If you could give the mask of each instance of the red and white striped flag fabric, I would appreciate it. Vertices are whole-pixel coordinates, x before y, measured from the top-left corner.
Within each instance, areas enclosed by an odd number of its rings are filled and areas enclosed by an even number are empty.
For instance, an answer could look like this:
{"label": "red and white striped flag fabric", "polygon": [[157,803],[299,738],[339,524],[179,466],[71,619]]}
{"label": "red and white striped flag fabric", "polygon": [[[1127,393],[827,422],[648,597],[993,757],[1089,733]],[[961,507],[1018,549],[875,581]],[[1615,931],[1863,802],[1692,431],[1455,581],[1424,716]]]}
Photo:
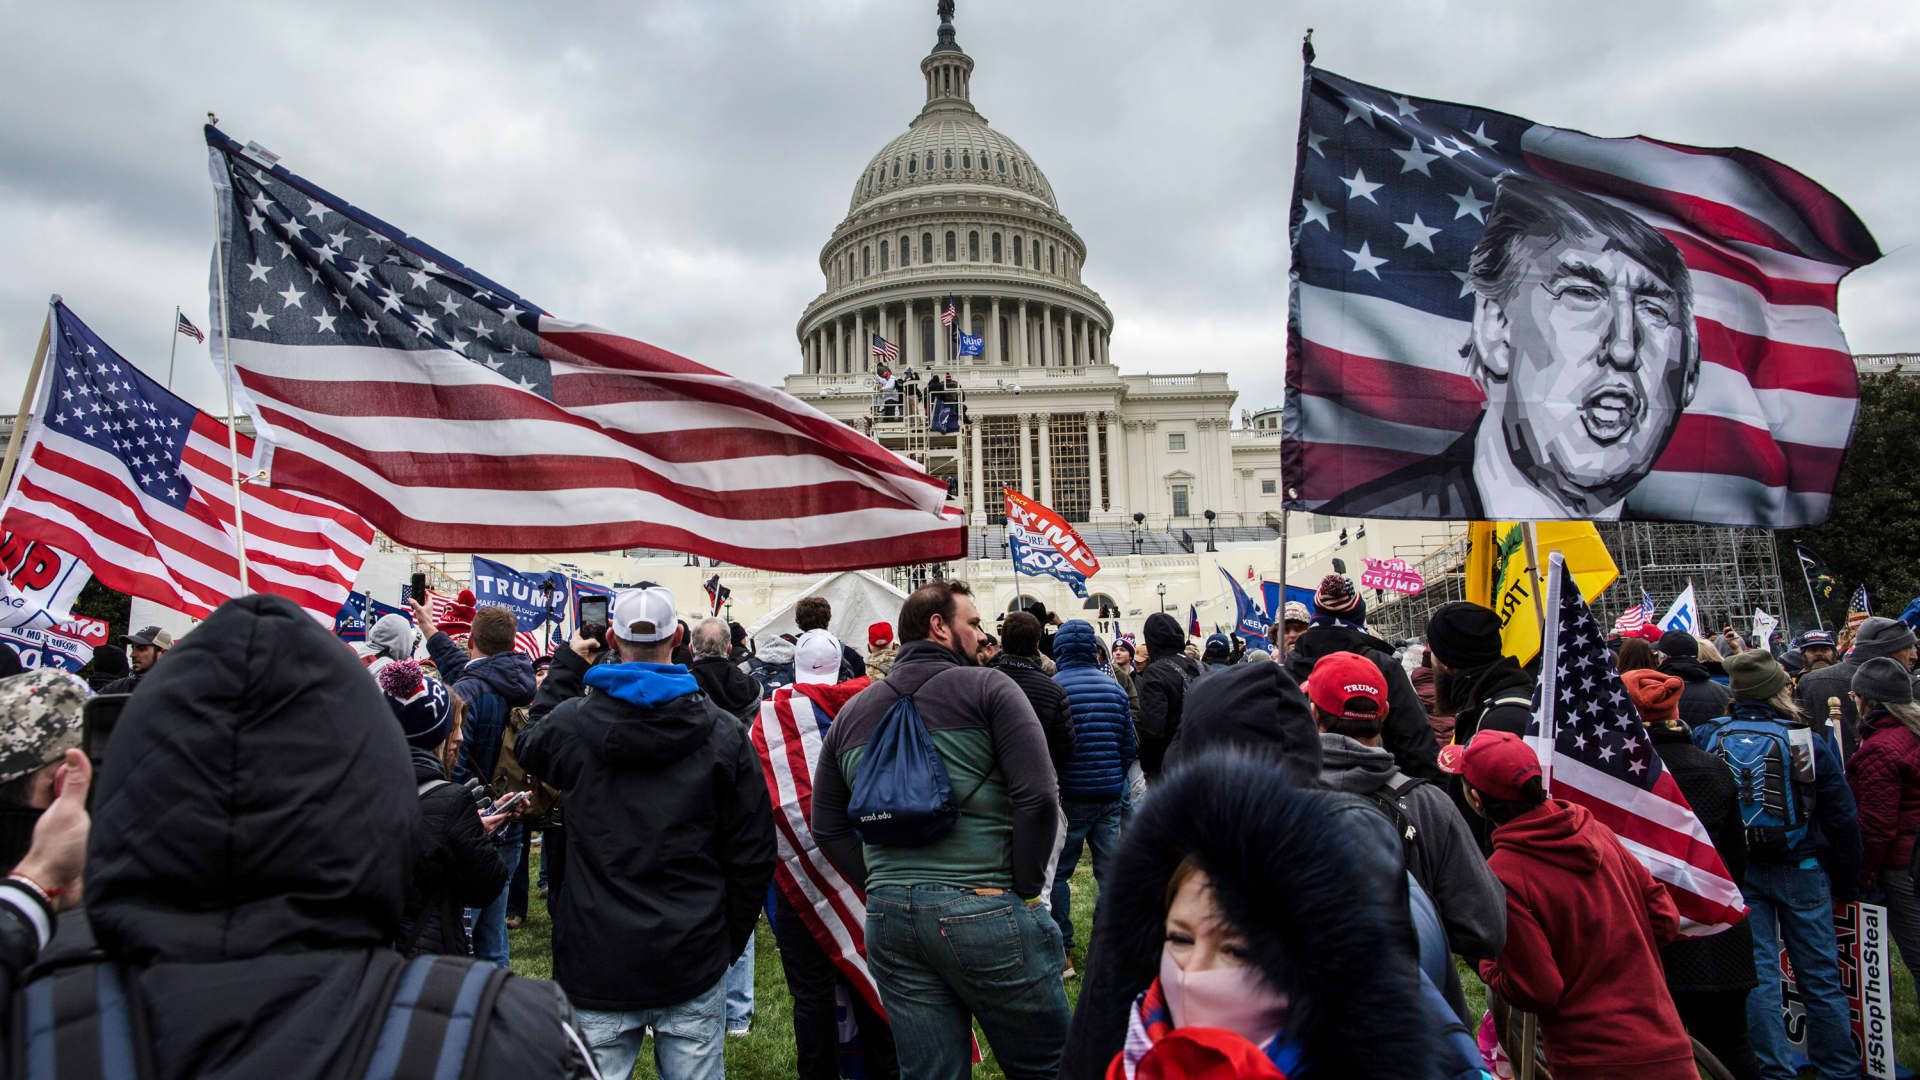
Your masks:
{"label": "red and white striped flag fabric", "polygon": [[[56,298],[46,373],[18,473],[0,520],[6,530],[74,553],[109,587],[201,618],[242,592],[234,541],[236,519],[227,425],[189,405],[120,357]],[[249,481],[243,483],[241,509],[250,590],[287,597],[331,627],[372,543],[374,530],[356,514],[329,502]],[[244,470],[255,449],[251,437],[237,437]]]}
{"label": "red and white striped flag fabric", "polygon": [[1643,600],[1641,604],[1629,609],[1616,618],[1614,625],[1614,633],[1622,636],[1639,633],[1654,618],[1654,607],[1651,598],[1643,591]]}
{"label": "red and white striped flag fabric", "polygon": [[1404,96],[1311,68],[1303,105],[1292,218],[1293,324],[1288,340],[1284,461],[1295,508],[1330,514],[1437,519],[1654,519],[1779,528],[1813,526],[1826,518],[1858,401],[1857,377],[1835,308],[1841,278],[1881,256],[1869,231],[1844,203],[1806,176],[1750,150],[1687,147],[1641,136],[1604,139],[1475,106]]}
{"label": "red and white striped flag fabric", "polygon": [[1682,920],[1682,934],[1693,936],[1715,933],[1740,921],[1746,911],[1742,894],[1671,773],[1666,770],[1616,672],[1616,664],[1559,552],[1552,554],[1545,606],[1553,614],[1544,629],[1542,677],[1537,700],[1551,705],[1537,711],[1531,740],[1541,753],[1551,796],[1584,806],[1599,819],[1672,895]]}
{"label": "red and white striped flag fabric", "polygon": [[562,320],[411,236],[337,198],[209,126],[206,131],[221,220],[213,341],[216,363],[228,356],[270,451],[272,484],[341,501],[402,544],[437,551],[547,552],[664,547],[773,571],[812,572],[960,558],[964,552],[964,516],[946,505],[946,485],[919,466],[783,392],[731,377],[644,342]]}
{"label": "red and white striped flag fabric", "polygon": [[812,785],[823,742],[822,716],[829,722],[846,700],[870,683],[864,678],[833,685],[799,685],[780,689],[762,703],[751,733],[773,805],[777,854],[774,881],[846,982],[878,1015],[886,1015],[865,959],[864,923],[865,896],[843,877],[819,848],[810,829]]}

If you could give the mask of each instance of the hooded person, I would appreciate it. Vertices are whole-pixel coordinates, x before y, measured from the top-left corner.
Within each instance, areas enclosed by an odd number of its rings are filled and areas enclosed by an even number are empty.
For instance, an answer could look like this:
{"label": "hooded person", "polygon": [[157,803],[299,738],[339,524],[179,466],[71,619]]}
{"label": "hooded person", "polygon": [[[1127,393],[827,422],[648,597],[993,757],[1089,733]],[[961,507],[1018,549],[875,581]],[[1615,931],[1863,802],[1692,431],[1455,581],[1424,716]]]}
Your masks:
{"label": "hooded person", "polygon": [[[565,883],[552,904],[554,975],[581,1014],[581,1026],[603,1075],[630,1073],[650,1027],[661,1072],[677,1076],[717,1067],[724,1042],[724,972],[747,946],[774,869],[774,836],[767,788],[746,726],[711,702],[685,668],[666,662],[681,639],[672,593],[658,586],[623,590],[613,600],[606,643],[579,635],[557,656],[516,745],[520,765],[560,791],[567,819]],[[592,664],[604,647],[614,649],[619,662]]]}
{"label": "hooded person", "polygon": [[1670,630],[1663,634],[1656,647],[1663,658],[1657,669],[1662,673],[1680,678],[1685,686],[1678,704],[1678,718],[1691,730],[1726,715],[1731,699],[1731,691],[1715,679],[1714,673],[1703,660],[1703,644],[1691,634],[1680,630]]}
{"label": "hooded person", "polygon": [[377,675],[380,669],[390,662],[408,659],[413,656],[415,646],[414,627],[404,614],[390,613],[380,617],[369,628],[365,639],[356,650],[369,671]]}
{"label": "hooded person", "polygon": [[1914,668],[1917,654],[1915,631],[1903,622],[1882,617],[1869,617],[1859,623],[1854,632],[1852,647],[1840,662],[1802,675],[1795,690],[1795,699],[1807,722],[1819,730],[1828,724],[1830,700],[1838,699],[1842,718],[1840,730],[1833,733],[1840,745],[1843,759],[1851,756],[1859,744],[1859,714],[1850,694],[1853,678],[1868,660],[1883,657],[1891,658],[1910,671]]}
{"label": "hooded person", "polygon": [[394,945],[403,954],[469,955],[472,947],[462,917],[466,909],[486,906],[508,879],[508,868],[468,789],[450,781],[451,765],[458,752],[461,720],[457,701],[440,682],[426,677],[416,660],[389,661],[375,677],[406,742],[421,810],[414,828],[414,855],[407,901]]}
{"label": "hooded person", "polygon": [[1375,664],[1387,680],[1389,711],[1383,725],[1383,744],[1405,775],[1433,780],[1441,776],[1436,763],[1438,748],[1427,712],[1404,667],[1394,657],[1393,645],[1365,631],[1366,605],[1347,576],[1332,573],[1322,580],[1315,597],[1316,611],[1309,628],[1294,641],[1287,654],[1287,666],[1296,683],[1305,684],[1315,662],[1333,652],[1357,653]]}
{"label": "hooded person", "polygon": [[[823,920],[803,919],[799,912],[817,910],[816,897],[845,892],[863,907],[864,892],[846,880],[818,848],[809,825],[811,797],[802,795],[789,757],[771,750],[765,731],[779,731],[789,745],[818,746],[846,702],[873,683],[871,660],[866,676],[839,681],[843,646],[826,630],[809,630],[795,644],[795,682],[776,690],[761,704],[760,732],[753,740],[781,828],[778,832],[771,922],[790,999],[796,1055],[795,1074],[803,1080],[837,1080],[841,1073],[836,1002],[843,975],[835,960],[864,954],[848,952]],[[849,985],[850,1018],[858,1030],[865,1075],[875,1077],[898,1075],[891,1030],[865,991]]]}
{"label": "hooded person", "polygon": [[1218,747],[1169,768],[1122,837],[1095,919],[1084,987],[1078,1001],[1060,1075],[1071,1080],[1144,1076],[1373,1077],[1420,1075],[1436,1055],[1433,1037],[1423,1025],[1405,1021],[1420,1010],[1421,990],[1400,867],[1389,845],[1354,844],[1341,813],[1346,797],[1293,785],[1276,775],[1269,759]]}
{"label": "hooded person", "polygon": [[1146,779],[1152,780],[1160,774],[1164,757],[1178,735],[1188,686],[1202,673],[1199,662],[1185,655],[1186,635],[1177,620],[1163,612],[1156,612],[1145,620],[1143,636],[1149,651],[1147,665],[1137,673],[1134,680],[1139,699],[1137,730],[1139,758]]}
{"label": "hooded person", "polygon": [[[419,803],[401,729],[373,683],[326,629],[284,597],[253,595],[225,603],[182,642],[128,703],[93,787],[94,807],[85,883],[87,917],[103,956],[116,963],[143,1022],[135,1028],[157,1076],[315,1078],[358,1075],[383,1028],[406,961],[389,947],[402,926]],[[438,957],[419,990],[454,1006],[442,990],[471,984],[484,1009],[470,1076],[487,1078],[592,1076],[564,1000],[554,987],[463,958]]]}
{"label": "hooded person", "polygon": [[[1317,662],[1306,690],[1320,734],[1321,784],[1332,789],[1365,798],[1385,811],[1402,837],[1408,870],[1429,896],[1445,928],[1450,951],[1474,960],[1495,956],[1505,942],[1504,894],[1482,855],[1473,832],[1444,787],[1404,775],[1380,744],[1381,723],[1388,707],[1384,678],[1371,661],[1354,653],[1332,653]],[[1440,987],[1456,1010],[1464,1013],[1464,999],[1456,977],[1448,977]],[[1442,975],[1455,976],[1451,964]]]}
{"label": "hooded person", "polygon": [[795,678],[794,658],[795,636],[782,634],[775,636],[760,646],[750,663],[749,672],[760,685],[764,695],[771,695],[775,690],[793,685]]}
{"label": "hooded person", "polygon": [[1632,1075],[1637,1080],[1697,1080],[1692,1047],[1664,983],[1658,949],[1679,935],[1680,919],[1674,900],[1618,839],[1583,806],[1546,797],[1538,754],[1523,738],[1505,730],[1484,730],[1456,758],[1471,805],[1493,824],[1492,869],[1506,889],[1507,943],[1497,957],[1478,963],[1480,978],[1506,1001],[1538,1015],[1549,1068],[1556,1080],[1596,1080]]}

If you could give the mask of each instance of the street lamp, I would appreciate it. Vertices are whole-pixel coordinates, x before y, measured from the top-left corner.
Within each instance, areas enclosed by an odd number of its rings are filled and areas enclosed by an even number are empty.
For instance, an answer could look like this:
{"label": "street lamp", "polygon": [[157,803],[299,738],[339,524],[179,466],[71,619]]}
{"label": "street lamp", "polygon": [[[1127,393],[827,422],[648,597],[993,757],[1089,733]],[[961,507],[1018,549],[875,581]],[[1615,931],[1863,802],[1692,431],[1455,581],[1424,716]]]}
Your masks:
{"label": "street lamp", "polygon": [[1203,511],[1203,516],[1208,526],[1208,539],[1206,551],[1211,552],[1216,552],[1217,548],[1215,544],[1215,527],[1216,513],[1210,509]]}
{"label": "street lamp", "polygon": [[1163,583],[1159,583],[1156,588],[1159,599],[1159,605],[1158,610],[1163,613],[1166,611],[1165,598],[1167,591],[1167,586]]}
{"label": "street lamp", "polygon": [[1130,533],[1132,544],[1132,554],[1137,555],[1141,554],[1143,525],[1145,518],[1145,513],[1136,511],[1132,516],[1132,528]]}

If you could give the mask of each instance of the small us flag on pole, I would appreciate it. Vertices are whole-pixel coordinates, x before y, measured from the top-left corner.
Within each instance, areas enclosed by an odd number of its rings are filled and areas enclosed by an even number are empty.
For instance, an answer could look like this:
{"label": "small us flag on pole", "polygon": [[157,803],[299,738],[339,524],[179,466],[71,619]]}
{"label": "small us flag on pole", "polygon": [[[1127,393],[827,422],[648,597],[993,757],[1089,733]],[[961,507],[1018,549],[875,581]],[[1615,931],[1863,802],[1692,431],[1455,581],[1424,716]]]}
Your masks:
{"label": "small us flag on pole", "polygon": [[176,328],[177,333],[190,337],[198,343],[205,343],[205,333],[198,328],[182,313],[176,312],[177,319]]}
{"label": "small us flag on pole", "polygon": [[954,298],[950,295],[940,317],[942,325],[951,326],[957,321],[957,312]]}
{"label": "small us flag on pole", "polygon": [[1541,755],[1552,797],[1582,806],[1613,831],[1621,842],[1671,894],[1681,917],[1683,936],[1703,936],[1737,924],[1745,915],[1743,896],[1674,778],[1665,769],[1616,672],[1616,664],[1558,551],[1552,555],[1545,604],[1550,616],[1543,630],[1543,668],[1530,740]]}
{"label": "small us flag on pole", "polygon": [[1654,618],[1654,606],[1650,596],[1643,590],[1643,600],[1641,604],[1626,611],[1615,620],[1614,629],[1616,634],[1624,635],[1641,631]]}
{"label": "small us flag on pole", "polygon": [[875,334],[871,336],[870,355],[883,358],[888,361],[897,361],[899,356],[899,349],[897,345],[889,341],[879,334]]}

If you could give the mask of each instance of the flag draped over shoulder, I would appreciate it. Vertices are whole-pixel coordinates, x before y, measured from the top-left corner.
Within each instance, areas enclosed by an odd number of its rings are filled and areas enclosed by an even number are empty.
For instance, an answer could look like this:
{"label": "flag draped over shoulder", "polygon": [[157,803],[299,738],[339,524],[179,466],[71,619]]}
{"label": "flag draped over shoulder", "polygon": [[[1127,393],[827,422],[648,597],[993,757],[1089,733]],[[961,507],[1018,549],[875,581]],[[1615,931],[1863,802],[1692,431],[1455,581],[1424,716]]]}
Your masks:
{"label": "flag draped over shoulder", "polygon": [[[1513,522],[1476,522],[1469,527],[1470,544],[1466,566],[1466,599],[1494,610],[1501,620],[1503,652],[1525,665],[1540,653],[1542,638],[1532,577],[1527,570],[1524,524]],[[1544,560],[1558,552],[1579,584],[1583,598],[1590,603],[1618,579],[1618,569],[1593,523],[1587,522],[1543,523],[1535,526],[1539,559]]]}
{"label": "flag draped over shoulder", "polygon": [[[326,625],[333,625],[372,542],[374,529],[356,514],[327,500],[266,487],[250,475],[242,482],[237,520],[227,425],[185,402],[120,356],[59,301],[54,302],[46,373],[18,473],[0,524],[18,537],[49,543],[82,559],[102,585],[201,618],[242,592],[235,536],[243,530],[250,590],[287,597]],[[236,435],[242,472],[251,469],[255,440]]]}
{"label": "flag draped over shoulder", "polygon": [[1719,932],[1741,921],[1746,911],[1742,895],[1676,781],[1664,767],[1616,671],[1615,661],[1561,557],[1554,555],[1548,574],[1548,636],[1532,736],[1547,768],[1549,794],[1589,809],[1671,894],[1681,915],[1683,935],[1698,936]]}
{"label": "flag draped over shoulder", "polygon": [[863,678],[835,685],[804,685],[782,688],[763,701],[751,732],[774,810],[776,848],[775,883],[850,988],[883,1018],[886,1014],[865,959],[865,896],[841,874],[818,846],[811,830],[812,781],[819,761],[825,729],[845,701],[870,683]]}
{"label": "flag draped over shoulder", "polygon": [[228,358],[270,451],[273,486],[337,499],[404,545],[438,551],[550,552],[667,546],[770,571],[812,572],[959,558],[964,554],[964,517],[946,506],[946,485],[919,466],[781,391],[737,379],[643,342],[564,320],[210,127],[206,131],[221,226],[216,253],[212,336],[215,362]]}
{"label": "flag draped over shoulder", "polygon": [[1858,380],[1836,313],[1840,279],[1881,256],[1871,234],[1846,205],[1806,176],[1752,151],[1681,146],[1642,136],[1604,139],[1475,106],[1401,95],[1310,67],[1305,85],[1291,221],[1294,278],[1286,370],[1285,468],[1300,492],[1287,505],[1320,513],[1407,518],[1559,520],[1625,517],[1786,528],[1825,520],[1857,406]]}

